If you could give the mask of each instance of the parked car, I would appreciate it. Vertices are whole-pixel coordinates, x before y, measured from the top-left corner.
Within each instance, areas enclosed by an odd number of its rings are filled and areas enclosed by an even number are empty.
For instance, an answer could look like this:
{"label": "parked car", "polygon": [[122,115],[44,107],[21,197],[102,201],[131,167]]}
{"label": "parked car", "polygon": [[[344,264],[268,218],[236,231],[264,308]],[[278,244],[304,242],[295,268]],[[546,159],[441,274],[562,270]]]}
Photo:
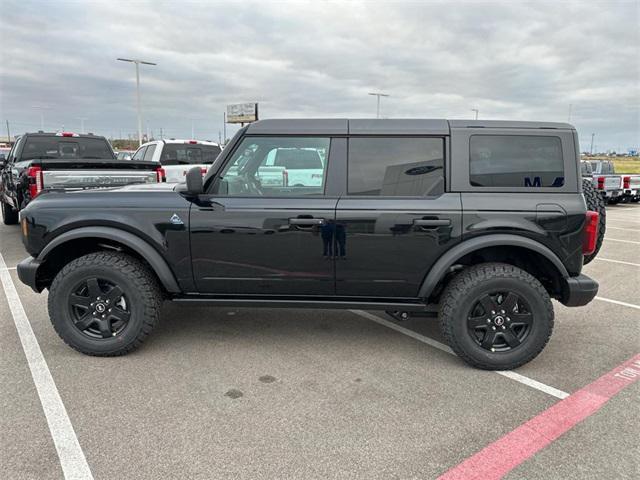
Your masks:
{"label": "parked car", "polygon": [[203,177],[206,173],[208,168],[215,160],[221,151],[221,147],[216,143],[207,141],[191,140],[181,140],[169,139],[148,142],[142,145],[133,156],[133,160],[141,160],[159,162],[164,169],[166,176],[166,181],[170,183],[179,182],[184,182],[187,171],[196,166],[200,167]]}
{"label": "parked car", "polygon": [[164,174],[159,165],[148,162],[124,162],[117,160],[107,138],[91,135],[81,135],[69,132],[59,133],[27,133],[18,137],[8,157],[0,162],[0,201],[4,224],[18,224],[18,212],[38,196],[46,192],[79,190],[91,188],[119,186],[134,183],[155,183],[164,181]]}
{"label": "parked car", "polygon": [[[297,120],[262,120],[240,129],[203,179],[199,166],[188,171],[185,183],[91,191],[50,195],[46,202],[35,200],[21,214],[23,241],[30,256],[17,266],[19,278],[37,292],[49,288],[48,307],[53,327],[67,344],[85,354],[107,356],[126,354],[141,345],[158,321],[162,300],[191,305],[438,311],[442,331],[451,348],[470,365],[485,369],[513,369],[528,362],[541,352],[552,333],[554,318],[551,297],[570,307],[588,304],[597,293],[598,283],[581,273],[584,256],[594,252],[598,231],[598,212],[587,211],[577,161],[577,132],[568,124],[529,122],[421,120]],[[278,149],[327,152],[318,185],[264,185],[260,180],[260,170]],[[303,153],[299,161],[315,164],[316,157]]]}

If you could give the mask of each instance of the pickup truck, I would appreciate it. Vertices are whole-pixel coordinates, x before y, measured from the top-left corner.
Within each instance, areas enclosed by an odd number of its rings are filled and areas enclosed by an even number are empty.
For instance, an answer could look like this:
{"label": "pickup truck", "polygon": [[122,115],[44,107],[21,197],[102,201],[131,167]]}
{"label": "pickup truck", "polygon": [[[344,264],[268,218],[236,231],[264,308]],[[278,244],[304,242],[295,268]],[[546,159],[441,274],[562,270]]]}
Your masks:
{"label": "pickup truck", "polygon": [[[199,166],[188,171],[185,183],[126,187],[48,195],[29,204],[20,214],[22,239],[29,256],[16,267],[20,280],[38,292],[48,288],[48,310],[54,329],[68,345],[86,354],[101,356],[123,355],[141,346],[159,320],[163,300],[185,305],[355,309],[437,313],[445,340],[464,361],[478,368],[500,370],[517,368],[536,357],[547,344],[555,323],[552,298],[572,308],[588,304],[597,294],[598,283],[582,273],[584,256],[595,251],[599,213],[587,209],[577,161],[578,134],[570,124],[532,122],[443,120],[279,119],[258,121],[240,129],[203,178]],[[263,185],[259,171],[274,149],[293,149],[299,162],[315,170],[316,158],[301,152],[313,150],[326,155],[319,186]],[[580,336],[583,326],[571,321],[562,326]],[[570,343],[555,349],[574,348]]]}
{"label": "pickup truck", "polygon": [[623,179],[621,175],[615,173],[615,168],[613,162],[609,160],[591,160],[582,162],[583,177],[586,177],[585,168],[591,177],[593,185],[603,197],[607,203],[616,204],[624,199]]}
{"label": "pickup truck", "polygon": [[200,167],[202,175],[206,174],[208,168],[215,160],[222,150],[219,144],[210,141],[165,139],[148,142],[138,148],[131,160],[142,160],[155,162],[161,165],[164,170],[167,183],[184,182],[187,171],[196,166]]}
{"label": "pickup truck", "polygon": [[0,200],[4,224],[18,224],[18,212],[36,197],[46,192],[80,190],[102,187],[111,187],[137,183],[155,183],[164,181],[164,173],[160,165],[149,162],[121,161],[117,159],[107,139],[101,136],[76,134],[71,132],[55,133],[25,133],[17,139],[6,160],[0,159]]}

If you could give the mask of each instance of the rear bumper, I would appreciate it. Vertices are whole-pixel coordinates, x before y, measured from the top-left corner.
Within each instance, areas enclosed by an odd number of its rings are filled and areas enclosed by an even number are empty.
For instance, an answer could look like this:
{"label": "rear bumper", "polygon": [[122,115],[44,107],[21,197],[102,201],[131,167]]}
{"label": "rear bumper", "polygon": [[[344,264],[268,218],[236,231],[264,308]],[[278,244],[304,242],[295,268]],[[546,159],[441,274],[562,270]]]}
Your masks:
{"label": "rear bumper", "polygon": [[589,303],[597,294],[599,285],[596,281],[585,275],[581,274],[574,277],[569,277],[564,280],[562,291],[562,298],[559,300],[566,306],[583,306]]}
{"label": "rear bumper", "polygon": [[33,289],[38,294],[42,289],[37,287],[37,271],[41,264],[41,261],[33,257],[28,257],[20,262],[17,266],[17,273],[19,278],[21,282],[27,285]]}

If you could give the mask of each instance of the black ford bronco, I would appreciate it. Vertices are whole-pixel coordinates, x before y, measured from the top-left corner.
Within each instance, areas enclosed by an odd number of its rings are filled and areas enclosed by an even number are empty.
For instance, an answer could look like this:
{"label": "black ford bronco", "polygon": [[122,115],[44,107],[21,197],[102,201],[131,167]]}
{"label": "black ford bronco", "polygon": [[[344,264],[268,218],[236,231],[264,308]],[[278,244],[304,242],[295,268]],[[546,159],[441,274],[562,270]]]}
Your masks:
{"label": "black ford bronco", "polygon": [[231,306],[364,309],[413,312],[437,311],[444,336],[454,351],[469,364],[483,369],[511,369],[527,363],[541,352],[551,335],[554,319],[552,297],[567,306],[583,306],[595,297],[599,285],[581,272],[584,256],[594,252],[598,233],[598,212],[587,211],[581,178],[576,130],[569,124],[493,121],[308,119],[259,121],[241,129],[202,178],[199,167],[188,173],[186,184],[135,185],[111,189],[47,194],[30,203],[20,214],[24,245],[31,256],[18,265],[19,278],[38,292],[49,288],[49,314],[56,332],[72,347],[86,354],[108,356],[125,354],[140,346],[158,321],[162,299],[183,303]]}

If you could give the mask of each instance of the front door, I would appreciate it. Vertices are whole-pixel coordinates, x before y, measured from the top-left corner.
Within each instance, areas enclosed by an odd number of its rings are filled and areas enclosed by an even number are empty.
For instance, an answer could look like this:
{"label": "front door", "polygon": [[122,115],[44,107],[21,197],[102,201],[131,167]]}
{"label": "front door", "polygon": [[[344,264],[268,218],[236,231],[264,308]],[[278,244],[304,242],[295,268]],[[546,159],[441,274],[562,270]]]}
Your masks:
{"label": "front door", "polygon": [[248,137],[244,138],[223,169],[212,194],[201,197],[200,202],[192,206],[190,220],[193,269],[198,291],[202,293],[233,295],[308,295],[326,296],[335,294],[333,261],[323,234],[334,221],[337,197],[324,196],[329,156],[330,139],[315,137]]}

